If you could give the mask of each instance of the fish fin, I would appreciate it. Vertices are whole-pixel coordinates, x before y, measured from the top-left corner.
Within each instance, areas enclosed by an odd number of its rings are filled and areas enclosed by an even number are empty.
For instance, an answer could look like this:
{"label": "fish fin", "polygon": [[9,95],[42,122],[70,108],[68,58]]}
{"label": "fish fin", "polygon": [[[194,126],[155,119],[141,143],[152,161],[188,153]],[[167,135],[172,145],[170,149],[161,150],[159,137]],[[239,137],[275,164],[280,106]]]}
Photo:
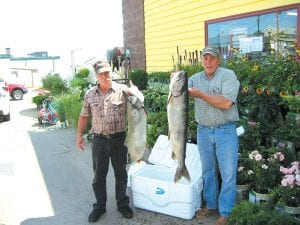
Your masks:
{"label": "fish fin", "polygon": [[186,167],[185,165],[185,167],[181,169],[181,168],[178,167],[175,174],[174,178],[174,182],[177,183],[182,177],[182,176],[186,178],[190,183],[191,181],[191,179],[188,171]]}

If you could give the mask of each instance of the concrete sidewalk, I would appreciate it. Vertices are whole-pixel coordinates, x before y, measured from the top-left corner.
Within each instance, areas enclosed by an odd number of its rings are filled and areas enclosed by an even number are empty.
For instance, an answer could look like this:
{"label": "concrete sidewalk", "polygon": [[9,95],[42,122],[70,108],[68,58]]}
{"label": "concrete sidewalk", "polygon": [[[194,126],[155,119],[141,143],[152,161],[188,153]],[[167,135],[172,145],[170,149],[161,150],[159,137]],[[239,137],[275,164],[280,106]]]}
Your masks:
{"label": "concrete sidewalk", "polygon": [[[197,225],[201,224],[206,225],[213,225],[217,219],[216,215],[206,218],[200,220],[194,217],[194,218],[190,220],[182,219],[177,217],[165,215],[160,213],[150,211],[137,208],[133,206],[132,192],[130,187],[126,190],[130,198],[130,204],[134,211],[134,217],[131,219],[124,219],[121,215],[117,210],[114,192],[115,188],[115,184],[113,172],[113,169],[110,164],[109,172],[107,178],[107,193],[108,191],[107,212],[100,219],[99,221],[93,224],[109,225],[180,225],[184,224],[189,225]],[[78,177],[78,180],[82,180],[86,181],[87,177],[92,178],[92,166],[91,157],[90,144],[88,144],[85,151],[81,152],[77,150],[72,153],[85,164],[85,171],[82,171],[82,178]],[[59,125],[56,126],[56,131],[48,131],[52,135],[57,136],[52,139],[56,139],[64,136],[65,141],[68,140],[68,144],[70,148],[74,148],[75,142],[75,131],[73,128],[61,129]],[[94,199],[91,186],[92,180],[90,178],[89,183],[85,183],[85,189],[90,189],[90,193],[85,197],[87,197],[84,202],[85,208],[84,213],[82,212],[80,213],[82,217],[79,221],[87,221],[87,218],[92,208],[92,206]],[[76,225],[92,224],[87,222],[85,223],[71,224]],[[75,206],[74,213],[79,209]],[[65,223],[60,225],[66,225]],[[27,224],[21,224],[24,225],[29,225]]]}
{"label": "concrete sidewalk", "polygon": [[131,205],[134,211],[134,217],[128,220],[123,218],[116,206],[113,169],[110,167],[107,179],[107,188],[108,192],[107,211],[97,223],[88,223],[88,216],[95,200],[92,188],[92,182],[93,176],[90,144],[86,145],[86,150],[82,152],[76,149],[76,130],[70,127],[66,129],[61,128],[60,124],[45,127],[38,124],[37,116],[38,112],[35,105],[31,101],[31,97],[29,93],[22,101],[11,101],[12,121],[0,123],[1,146],[0,151],[0,224],[9,225],[86,225],[90,224],[105,225],[197,225],[213,225],[218,217],[214,216],[200,220],[195,218],[187,220],[133,207],[131,188],[127,188],[131,201]]}

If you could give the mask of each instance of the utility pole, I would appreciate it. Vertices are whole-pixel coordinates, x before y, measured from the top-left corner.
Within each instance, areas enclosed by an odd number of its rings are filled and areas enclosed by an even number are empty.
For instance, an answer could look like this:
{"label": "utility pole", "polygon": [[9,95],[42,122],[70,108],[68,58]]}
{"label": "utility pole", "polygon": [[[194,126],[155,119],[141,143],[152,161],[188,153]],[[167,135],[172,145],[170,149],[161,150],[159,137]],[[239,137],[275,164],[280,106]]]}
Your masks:
{"label": "utility pole", "polygon": [[71,74],[73,79],[75,76],[76,71],[75,58],[74,54],[76,51],[80,51],[83,49],[80,48],[76,49],[71,50]]}

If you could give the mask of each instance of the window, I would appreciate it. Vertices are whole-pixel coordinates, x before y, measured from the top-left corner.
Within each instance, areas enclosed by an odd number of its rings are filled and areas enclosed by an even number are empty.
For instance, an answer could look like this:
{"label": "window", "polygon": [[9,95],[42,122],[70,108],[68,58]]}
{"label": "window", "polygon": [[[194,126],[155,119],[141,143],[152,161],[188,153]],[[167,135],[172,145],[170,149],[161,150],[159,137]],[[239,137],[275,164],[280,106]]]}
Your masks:
{"label": "window", "polygon": [[230,58],[234,51],[240,54],[245,54],[257,56],[263,56],[269,53],[279,53],[283,55],[297,55],[295,45],[299,39],[298,16],[300,6],[289,9],[281,8],[281,9],[265,11],[250,15],[249,14],[242,16],[237,16],[233,19],[233,17],[221,20],[211,21],[206,23],[207,39],[206,37],[207,44],[219,47],[220,48],[224,59]]}

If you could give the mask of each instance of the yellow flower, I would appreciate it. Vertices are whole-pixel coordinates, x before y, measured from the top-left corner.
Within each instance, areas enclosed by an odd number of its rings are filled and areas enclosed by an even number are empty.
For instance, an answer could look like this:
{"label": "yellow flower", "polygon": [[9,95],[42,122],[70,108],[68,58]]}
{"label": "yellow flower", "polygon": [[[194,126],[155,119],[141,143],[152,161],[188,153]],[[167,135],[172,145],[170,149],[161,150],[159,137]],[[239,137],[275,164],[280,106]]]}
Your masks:
{"label": "yellow flower", "polygon": [[243,89],[243,93],[247,93],[249,91],[249,87],[248,86],[244,86]]}
{"label": "yellow flower", "polygon": [[248,57],[247,56],[243,56],[242,59],[242,61],[247,61],[248,59]]}
{"label": "yellow flower", "polygon": [[252,69],[252,71],[256,71],[260,68],[259,67],[258,65],[254,65]]}
{"label": "yellow flower", "polygon": [[271,93],[271,91],[268,87],[266,90],[267,95],[270,95]]}
{"label": "yellow flower", "polygon": [[284,97],[288,95],[287,91],[281,91],[279,94],[280,97]]}
{"label": "yellow flower", "polygon": [[260,95],[261,94],[263,93],[264,89],[261,87],[260,87],[256,89],[256,93]]}
{"label": "yellow flower", "polygon": [[292,76],[288,76],[287,80],[289,81],[293,80],[293,77]]}

